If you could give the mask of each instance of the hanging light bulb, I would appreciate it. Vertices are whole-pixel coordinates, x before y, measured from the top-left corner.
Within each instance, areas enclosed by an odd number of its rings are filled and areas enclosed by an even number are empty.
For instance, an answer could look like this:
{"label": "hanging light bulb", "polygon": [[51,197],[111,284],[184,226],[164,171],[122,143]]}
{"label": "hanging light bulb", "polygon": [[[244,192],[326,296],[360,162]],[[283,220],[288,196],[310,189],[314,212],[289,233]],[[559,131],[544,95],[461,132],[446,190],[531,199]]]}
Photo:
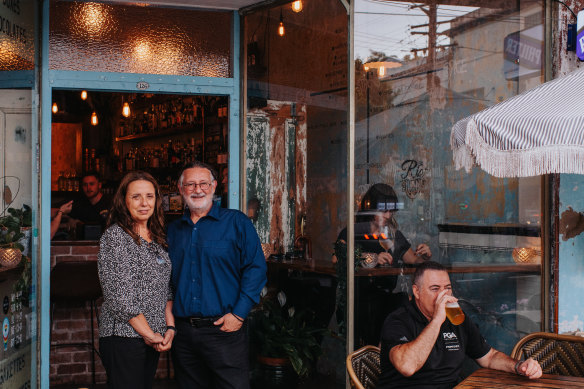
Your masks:
{"label": "hanging light bulb", "polygon": [[94,111],[91,116],[91,124],[95,126],[96,125],[98,124],[98,118],[95,111]]}
{"label": "hanging light bulb", "polygon": [[87,98],[87,91],[83,90],[81,93],[81,98],[82,100],[86,100]]}
{"label": "hanging light bulb", "polygon": [[58,107],[56,102],[55,101],[52,105],[52,111],[55,115],[58,111]]}
{"label": "hanging light bulb", "polygon": [[125,117],[129,117],[130,115],[130,107],[128,103],[129,102],[124,102],[122,111],[122,115]]}
{"label": "hanging light bulb", "polygon": [[301,12],[303,8],[303,4],[301,0],[296,0],[298,1],[293,1],[291,7],[293,11],[297,13]]}
{"label": "hanging light bulb", "polygon": [[280,36],[284,36],[285,34],[285,29],[283,23],[283,19],[282,12],[281,10],[280,20],[278,30],[278,35]]}

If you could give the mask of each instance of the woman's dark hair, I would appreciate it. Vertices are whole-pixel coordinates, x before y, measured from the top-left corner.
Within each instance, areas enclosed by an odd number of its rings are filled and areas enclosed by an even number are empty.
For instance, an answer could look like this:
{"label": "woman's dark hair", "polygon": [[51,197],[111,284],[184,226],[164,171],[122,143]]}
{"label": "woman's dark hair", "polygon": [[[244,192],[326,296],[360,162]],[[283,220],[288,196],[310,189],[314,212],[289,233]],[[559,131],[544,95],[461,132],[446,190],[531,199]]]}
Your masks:
{"label": "woman's dark hair", "polygon": [[[384,212],[388,210],[393,211],[397,210],[399,204],[397,195],[390,185],[382,183],[378,183],[371,186],[364,195],[361,201],[357,222],[368,222],[374,220],[376,212]],[[393,217],[391,222],[396,224],[393,227],[398,228],[397,223]]]}
{"label": "woman's dark hair", "polygon": [[140,238],[139,234],[135,232],[133,227],[135,223],[131,216],[126,204],[126,196],[129,184],[135,181],[142,180],[150,182],[154,186],[156,199],[154,211],[147,223],[153,240],[164,247],[167,247],[165,231],[164,230],[164,216],[162,208],[162,201],[159,186],[156,180],[149,173],[142,171],[133,171],[126,174],[123,178],[114,196],[112,206],[107,221],[107,227],[117,224],[132,237],[137,244],[140,244]]}

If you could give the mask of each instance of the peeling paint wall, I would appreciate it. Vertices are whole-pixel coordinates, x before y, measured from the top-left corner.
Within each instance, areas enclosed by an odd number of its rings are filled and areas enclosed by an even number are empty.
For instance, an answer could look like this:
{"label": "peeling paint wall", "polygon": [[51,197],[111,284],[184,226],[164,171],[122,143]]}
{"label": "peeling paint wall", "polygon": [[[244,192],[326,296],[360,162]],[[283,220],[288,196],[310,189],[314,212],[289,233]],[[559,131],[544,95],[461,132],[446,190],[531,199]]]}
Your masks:
{"label": "peeling paint wall", "polygon": [[[584,237],[582,233],[582,219],[584,212],[584,176],[563,174],[560,177],[559,197],[560,205],[557,211],[560,218],[558,246],[557,270],[558,274],[558,329],[559,333],[584,330],[584,301],[581,296],[584,292]],[[552,2],[552,37],[552,48],[553,52],[552,63],[552,77],[557,78],[583,66],[577,58],[575,52],[566,51],[568,23],[577,23],[572,15],[563,5]],[[572,1],[568,0],[564,3],[576,13],[584,8],[584,0]]]}
{"label": "peeling paint wall", "polygon": [[249,111],[247,119],[246,180],[246,200],[258,199],[261,205],[255,225],[262,242],[271,244],[279,252],[285,252],[291,249],[300,227],[300,216],[306,212],[306,108],[289,102],[278,102],[269,100],[266,108]]}

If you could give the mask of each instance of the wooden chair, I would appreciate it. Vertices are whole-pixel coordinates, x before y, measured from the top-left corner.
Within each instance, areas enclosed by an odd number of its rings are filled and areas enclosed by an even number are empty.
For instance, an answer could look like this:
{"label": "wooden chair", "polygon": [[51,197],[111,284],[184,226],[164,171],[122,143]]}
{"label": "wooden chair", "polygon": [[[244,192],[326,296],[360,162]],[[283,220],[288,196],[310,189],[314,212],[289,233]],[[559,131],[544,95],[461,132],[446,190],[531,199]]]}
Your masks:
{"label": "wooden chair", "polygon": [[349,354],[346,359],[346,363],[348,374],[349,374],[352,386],[358,389],[375,389],[380,373],[380,349],[375,346],[367,345]]}
{"label": "wooden chair", "polygon": [[543,373],[570,376],[584,377],[584,337],[567,335],[560,335],[553,333],[537,332],[528,335],[519,340],[512,350],[511,357],[515,359],[526,359],[530,357],[538,361],[542,368]]}

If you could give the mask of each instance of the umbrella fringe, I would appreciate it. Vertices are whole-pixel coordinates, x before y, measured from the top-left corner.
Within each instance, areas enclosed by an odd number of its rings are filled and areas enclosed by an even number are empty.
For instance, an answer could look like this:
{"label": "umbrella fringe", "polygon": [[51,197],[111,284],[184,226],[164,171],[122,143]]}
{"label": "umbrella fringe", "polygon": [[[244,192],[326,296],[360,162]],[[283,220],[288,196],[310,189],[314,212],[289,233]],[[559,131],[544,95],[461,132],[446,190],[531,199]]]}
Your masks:
{"label": "umbrella fringe", "polygon": [[553,173],[567,173],[584,174],[584,147],[576,145],[553,145],[526,150],[517,150],[505,151],[499,150],[486,143],[479,132],[475,121],[471,119],[467,124],[465,138],[465,145],[456,148],[450,139],[453,147],[453,158],[457,170],[464,167],[467,172],[472,171],[473,164],[477,164],[486,172],[496,177],[527,177]]}

